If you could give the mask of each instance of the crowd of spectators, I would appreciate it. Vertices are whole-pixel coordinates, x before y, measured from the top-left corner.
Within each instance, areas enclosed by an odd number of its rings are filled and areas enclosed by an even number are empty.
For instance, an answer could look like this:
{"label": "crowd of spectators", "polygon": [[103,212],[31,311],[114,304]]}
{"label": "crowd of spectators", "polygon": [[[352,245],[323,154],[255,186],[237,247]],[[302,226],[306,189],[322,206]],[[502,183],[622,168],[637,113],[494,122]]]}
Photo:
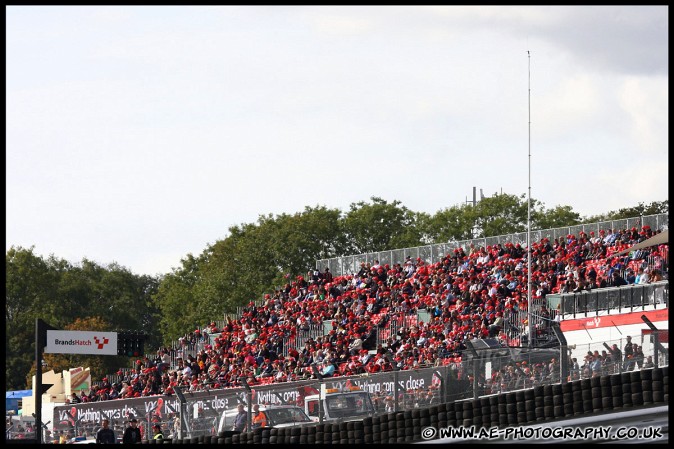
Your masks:
{"label": "crowd of spectators", "polygon": [[[419,258],[393,264],[361,263],[358,272],[335,277],[327,268],[323,272],[314,269],[291,280],[256,304],[251,302],[238,319],[228,319],[220,329],[214,322],[185,336],[182,343],[201,343],[202,349],[194,355],[184,355],[171,364],[174,349],[160,349],[156,356],[137,360],[133,370],[124,372],[120,382],[109,383],[107,378],[87,395],[71,398],[75,402],[172,394],[176,385],[193,391],[241,386],[243,378],[252,386],[271,383],[316,378],[318,370],[324,377],[407,369],[459,362],[467,339],[494,337],[507,344],[507,336],[503,329],[504,313],[527,310],[527,262],[525,248],[518,244],[497,244],[483,247],[472,245],[456,249],[436,263],[430,264]],[[546,238],[532,244],[532,298],[541,298],[550,293],[575,292],[613,286],[654,282],[667,276],[667,243],[617,256],[618,252],[655,235],[648,225],[639,229],[605,230],[557,238],[552,241]],[[498,377],[488,381],[495,390],[501,385],[555,374],[547,363],[535,367],[497,371]],[[416,314],[419,309],[426,309],[432,318],[400,329],[398,333],[378,343],[375,331],[386,328],[389,321]],[[303,347],[282,347],[289,337],[301,336],[327,321],[332,325],[327,335],[305,338]]]}
{"label": "crowd of spectators", "polygon": [[27,422],[25,426],[20,422],[14,422],[11,416],[7,416],[6,419],[6,439],[25,439],[34,438],[35,434],[35,430],[32,422]]}
{"label": "crowd of spectators", "polygon": [[[589,350],[580,362],[570,355],[568,361],[570,381],[635,370],[654,368],[653,356],[644,354],[642,346],[632,342],[631,336],[627,336],[625,347],[621,350],[617,344],[606,345],[606,349],[593,351]],[[510,363],[500,368],[492,370],[491,377],[484,383],[487,394],[508,391],[559,382],[560,371],[558,358],[554,357],[547,362],[530,363],[526,361]]]}

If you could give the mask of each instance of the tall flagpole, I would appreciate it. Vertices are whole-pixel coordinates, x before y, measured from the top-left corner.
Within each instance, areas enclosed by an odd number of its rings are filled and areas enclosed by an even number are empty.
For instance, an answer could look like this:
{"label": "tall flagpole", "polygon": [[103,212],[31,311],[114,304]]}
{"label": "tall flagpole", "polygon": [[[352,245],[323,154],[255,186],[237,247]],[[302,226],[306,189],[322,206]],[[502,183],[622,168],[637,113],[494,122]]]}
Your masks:
{"label": "tall flagpole", "polygon": [[533,347],[534,332],[533,331],[532,308],[533,307],[532,300],[531,262],[531,258],[532,254],[530,232],[531,224],[531,142],[531,86],[530,53],[527,49],[528,59],[528,205],[527,228],[527,265],[528,269],[527,278],[527,312],[528,334],[528,344],[529,348]]}

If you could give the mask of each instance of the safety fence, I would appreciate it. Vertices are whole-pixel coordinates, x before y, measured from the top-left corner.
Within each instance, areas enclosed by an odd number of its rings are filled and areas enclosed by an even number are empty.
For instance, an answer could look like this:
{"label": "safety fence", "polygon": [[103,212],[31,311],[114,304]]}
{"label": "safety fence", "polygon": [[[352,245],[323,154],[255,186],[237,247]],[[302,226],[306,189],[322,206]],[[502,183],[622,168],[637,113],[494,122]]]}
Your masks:
{"label": "safety fence", "polygon": [[9,426],[11,427],[6,427],[5,438],[7,440],[35,439],[35,434],[34,430],[30,431],[20,429],[14,426]]}
{"label": "safety fence", "polygon": [[185,437],[177,443],[243,444],[364,444],[407,443],[435,439],[442,436],[441,429],[461,427],[465,429],[502,429],[586,415],[643,408],[647,409],[654,406],[668,404],[668,366],[600,376],[563,383],[540,385],[531,388],[484,396],[477,399],[462,400],[385,413],[360,420],[285,428],[262,428],[248,432],[231,434],[224,432],[209,436]]}
{"label": "safety fence", "polygon": [[547,422],[624,410],[647,409],[669,403],[668,386],[668,366],[612,374],[598,375],[568,382],[547,384],[473,398],[457,399],[446,402],[421,404],[417,407],[384,412],[358,420],[316,423],[299,426],[276,428],[262,428],[240,433],[224,430],[214,432],[169,437],[162,441],[150,439],[151,435],[144,433],[143,443],[206,444],[362,444],[407,443],[434,439],[443,436],[440,430],[449,428],[480,429],[502,429],[525,426],[538,422]]}
{"label": "safety fence", "polygon": [[[111,428],[120,433],[131,416],[137,418],[143,435],[152,435],[151,427],[155,423],[160,423],[165,436],[179,434],[190,437],[217,434],[221,418],[236,411],[238,404],[245,404],[250,415],[252,404],[275,405],[296,405],[304,408],[304,397],[321,392],[321,383],[327,389],[342,389],[346,387],[358,387],[370,393],[375,413],[383,413],[387,410],[401,410],[432,402],[438,403],[461,398],[466,394],[465,381],[457,388],[463,374],[460,364],[456,366],[442,366],[417,370],[395,371],[365,376],[340,377],[306,381],[251,385],[249,390],[245,388],[235,388],[204,391],[181,391],[185,401],[181,403],[179,395],[157,396],[56,406],[54,412],[54,431],[73,432],[77,435],[83,434],[92,435],[104,416],[110,418]],[[454,383],[447,384],[448,379],[453,379]]]}
{"label": "safety fence", "polygon": [[[257,383],[246,387],[200,391],[182,391],[177,395],[166,395],[68,405],[55,407],[53,420],[55,433],[62,431],[76,435],[94,435],[103,416],[110,418],[112,427],[120,436],[129,418],[136,417],[145,440],[153,437],[152,424],[160,424],[165,438],[210,438],[223,435],[223,430],[231,431],[231,422],[220,422],[227,416],[233,416],[239,404],[244,404],[250,417],[253,404],[295,406],[306,410],[306,398],[328,389],[343,391],[359,389],[369,393],[373,406],[371,417],[420,409],[465,400],[478,400],[486,396],[563,383],[589,380],[614,374],[619,376],[656,368],[668,367],[668,338],[659,344],[655,334],[635,339],[644,358],[625,360],[621,358],[607,359],[603,351],[614,346],[624,348],[625,340],[608,341],[585,346],[542,349],[511,348],[498,345],[495,340],[474,340],[461,358],[446,359],[442,365],[413,370],[404,370],[280,383]],[[574,354],[594,353],[596,349],[602,359],[601,365],[580,359],[577,369],[573,362]]]}
{"label": "safety fence", "polygon": [[622,313],[645,310],[648,306],[655,309],[668,309],[669,301],[669,280],[650,284],[630,285],[585,291],[574,293],[568,293],[556,295],[548,295],[548,302],[551,308],[563,314],[565,318],[596,316],[601,312],[612,311],[616,313]]}

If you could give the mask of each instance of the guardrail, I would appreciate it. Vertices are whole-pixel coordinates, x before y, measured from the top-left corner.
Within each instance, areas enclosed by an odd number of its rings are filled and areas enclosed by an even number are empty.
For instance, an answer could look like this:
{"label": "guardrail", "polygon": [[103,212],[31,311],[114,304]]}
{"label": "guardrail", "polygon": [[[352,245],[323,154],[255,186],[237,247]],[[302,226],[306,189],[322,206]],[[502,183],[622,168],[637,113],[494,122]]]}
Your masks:
{"label": "guardrail", "polygon": [[572,364],[567,378],[561,370],[561,349],[530,349],[499,347],[477,349],[478,356],[444,360],[442,365],[412,370],[404,370],[292,382],[274,383],[264,381],[250,385],[250,389],[234,388],[183,392],[184,402],[174,395],[166,395],[68,405],[55,407],[53,420],[55,432],[63,430],[79,434],[94,435],[103,415],[108,417],[114,430],[122,432],[127,420],[132,416],[138,419],[145,438],[152,435],[151,424],[158,423],[163,426],[165,436],[176,438],[210,438],[218,435],[218,422],[223,413],[234,411],[239,403],[247,404],[249,412],[252,404],[291,404],[304,407],[304,398],[321,390],[322,383],[326,388],[341,388],[355,386],[369,392],[375,406],[374,417],[459,401],[478,400],[484,396],[507,393],[525,388],[534,388],[577,380],[585,380],[614,373],[618,375],[648,369],[647,356],[655,357],[655,366],[668,367],[668,354],[656,353],[656,344],[643,344],[644,361],[626,365],[617,360],[602,366],[601,371],[574,370]]}
{"label": "guardrail", "polygon": [[[381,265],[389,264],[404,263],[407,257],[420,258],[427,263],[436,263],[459,247],[468,248],[472,244],[478,247],[509,243],[527,245],[527,232],[488,237],[408,248],[375,252],[324,259],[316,261],[316,268],[322,273],[327,267],[336,276],[357,273],[360,267],[360,263],[373,263],[378,260]],[[661,230],[668,229],[668,213],[652,215],[609,221],[543,230],[531,230],[530,236],[532,243],[548,237],[552,242],[556,238],[565,237],[569,234],[576,235],[582,231],[588,234],[593,231],[598,235],[601,230],[610,229],[629,229],[646,225],[650,226],[654,230]]]}
{"label": "guardrail", "polygon": [[596,316],[601,312],[612,310],[621,313],[636,311],[642,311],[651,306],[656,309],[667,309],[669,305],[669,280],[650,284],[630,285],[563,294],[548,295],[548,303],[566,318]]}
{"label": "guardrail", "polygon": [[[310,424],[300,427],[278,428],[263,428],[244,433],[220,432],[194,432],[190,435],[185,435],[169,437],[171,443],[193,444],[198,443],[225,444],[249,443],[318,444],[331,443],[352,444],[385,443],[405,443],[442,437],[442,431],[450,428],[479,429],[496,427],[501,429],[526,425],[539,421],[547,422],[585,415],[605,413],[619,410],[647,408],[668,403],[668,366],[611,374],[604,374],[563,383],[540,384],[532,387],[486,395],[476,398],[457,399],[438,403],[415,403],[412,407],[396,411],[386,410],[361,420]],[[211,394],[208,399],[202,397],[199,401],[206,406],[218,406],[237,395],[227,392],[220,396]],[[143,431],[143,442],[154,443],[151,432]],[[215,415],[210,419],[205,413],[205,426],[210,427]],[[144,421],[140,428],[146,429]]]}

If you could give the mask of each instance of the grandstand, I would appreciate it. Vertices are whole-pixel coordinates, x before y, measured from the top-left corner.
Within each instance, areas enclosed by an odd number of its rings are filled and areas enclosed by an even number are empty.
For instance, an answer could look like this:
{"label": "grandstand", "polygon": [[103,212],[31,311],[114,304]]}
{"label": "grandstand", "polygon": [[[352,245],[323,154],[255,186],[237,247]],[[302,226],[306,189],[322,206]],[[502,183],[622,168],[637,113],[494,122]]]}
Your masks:
{"label": "grandstand", "polygon": [[[532,305],[527,304],[526,233],[350,256],[317,261],[316,268],[262,298],[204,326],[197,326],[171,345],[104,377],[82,401],[91,403],[109,397],[130,400],[156,395],[173,395],[176,386],[193,394],[241,388],[243,384],[261,390],[273,385],[276,392],[318,379],[315,367],[327,359],[335,368],[334,377],[361,375],[373,376],[429,369],[425,385],[435,384],[433,369],[459,380],[477,377],[464,362],[472,340],[496,341],[501,348],[553,348],[560,345],[550,330],[553,325],[589,313],[610,313],[628,303],[630,310],[649,310],[658,307],[654,299],[657,286],[659,309],[668,309],[668,242],[633,251],[626,250],[668,230],[668,215],[658,215],[532,232]],[[528,366],[513,365],[511,360],[495,363],[491,378],[479,380],[482,394],[560,381],[558,367],[537,360],[533,353],[523,357]],[[427,401],[438,400],[429,386],[421,392],[413,389],[396,407],[419,402],[418,394],[429,394]],[[623,371],[623,362],[603,355],[602,374]],[[578,368],[577,378],[594,375],[583,366]],[[617,290],[630,293],[628,300],[608,293]],[[534,320],[535,336],[528,336],[528,319]],[[585,298],[581,309],[577,297]],[[385,398],[374,397],[383,404]]]}
{"label": "grandstand", "polygon": [[[565,311],[575,316],[574,309],[562,309],[561,296],[578,295],[613,287],[613,271],[622,279],[641,269],[658,279],[668,279],[668,243],[618,256],[613,256],[668,229],[668,215],[654,215],[532,232],[532,311],[527,311],[525,233],[349,256],[317,261],[315,269],[260,300],[239,308],[236,313],[213,321],[207,326],[197,326],[163,351],[169,356],[171,369],[178,368],[178,362],[207,365],[217,352],[234,362],[233,339],[263,342],[273,356],[284,360],[273,368],[275,382],[312,378],[309,366],[314,359],[305,357],[307,339],[313,352],[326,348],[338,351],[334,361],[338,373],[351,374],[381,370],[381,358],[395,349],[405,361],[391,364],[393,368],[405,369],[436,364],[443,360],[460,358],[466,337],[497,337],[506,346],[517,347],[528,344],[526,320],[531,316],[537,333],[532,341],[542,345],[549,341],[548,320],[563,319]],[[134,374],[157,366],[161,354],[152,354],[117,372],[106,376],[109,385],[131,379]],[[263,382],[269,382],[269,376],[254,375],[266,358],[255,354],[259,347],[246,343],[241,346],[251,352],[248,357],[237,356],[246,373]],[[354,364],[348,347],[357,333],[370,359]],[[230,377],[223,382],[209,375],[198,384],[204,388],[237,387],[240,382]],[[331,272],[333,282],[324,282],[325,269]],[[372,362],[380,354],[379,366]]]}

